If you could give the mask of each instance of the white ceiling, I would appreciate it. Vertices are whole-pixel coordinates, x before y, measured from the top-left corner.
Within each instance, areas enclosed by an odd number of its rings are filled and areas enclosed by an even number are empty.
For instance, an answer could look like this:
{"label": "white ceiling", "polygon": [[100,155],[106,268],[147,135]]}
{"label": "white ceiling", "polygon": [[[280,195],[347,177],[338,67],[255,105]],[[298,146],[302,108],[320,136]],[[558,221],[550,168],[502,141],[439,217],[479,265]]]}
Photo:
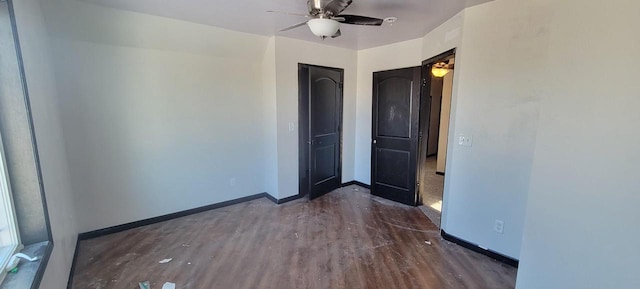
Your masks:
{"label": "white ceiling", "polygon": [[266,10],[274,10],[301,13],[308,12],[306,0],[226,0],[134,0],[81,0],[88,2],[110,7],[204,24],[238,31],[270,36],[279,35],[308,41],[321,42],[330,45],[355,49],[364,49],[421,37],[467,7],[493,0],[354,0],[352,5],[345,10],[343,14],[355,14],[380,18],[397,17],[398,21],[391,25],[386,23],[381,27],[371,27],[348,25],[342,25],[342,38],[321,40],[313,35],[306,26],[284,32],[278,32],[283,28],[306,20],[302,17],[267,13]]}

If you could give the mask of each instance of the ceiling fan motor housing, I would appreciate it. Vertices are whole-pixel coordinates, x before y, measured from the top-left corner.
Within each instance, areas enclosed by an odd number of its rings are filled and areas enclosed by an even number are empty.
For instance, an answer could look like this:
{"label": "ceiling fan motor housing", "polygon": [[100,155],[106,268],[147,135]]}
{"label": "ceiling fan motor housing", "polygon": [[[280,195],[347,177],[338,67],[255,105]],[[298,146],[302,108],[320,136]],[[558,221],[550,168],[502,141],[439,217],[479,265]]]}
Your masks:
{"label": "ceiling fan motor housing", "polygon": [[348,6],[352,4],[352,0],[308,0],[308,14],[306,15],[295,13],[284,13],[289,15],[304,16],[311,19],[307,21],[293,25],[281,30],[286,31],[305,25],[309,27],[313,34],[323,39],[328,37],[335,38],[342,36],[340,29],[341,24],[361,25],[372,26],[381,26],[385,20],[377,18],[365,16],[341,14]]}

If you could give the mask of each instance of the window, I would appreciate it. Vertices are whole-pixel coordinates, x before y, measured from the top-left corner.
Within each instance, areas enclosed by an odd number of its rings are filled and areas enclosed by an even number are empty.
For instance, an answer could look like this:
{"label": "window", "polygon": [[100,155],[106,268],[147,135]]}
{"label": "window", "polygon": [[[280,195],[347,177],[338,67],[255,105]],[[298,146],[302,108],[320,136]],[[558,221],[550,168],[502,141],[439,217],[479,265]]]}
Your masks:
{"label": "window", "polygon": [[6,270],[5,269],[11,257],[19,248],[20,244],[19,234],[16,223],[16,218],[13,203],[9,178],[2,141],[2,137],[0,134],[0,269],[3,271],[0,274],[0,282],[4,277]]}

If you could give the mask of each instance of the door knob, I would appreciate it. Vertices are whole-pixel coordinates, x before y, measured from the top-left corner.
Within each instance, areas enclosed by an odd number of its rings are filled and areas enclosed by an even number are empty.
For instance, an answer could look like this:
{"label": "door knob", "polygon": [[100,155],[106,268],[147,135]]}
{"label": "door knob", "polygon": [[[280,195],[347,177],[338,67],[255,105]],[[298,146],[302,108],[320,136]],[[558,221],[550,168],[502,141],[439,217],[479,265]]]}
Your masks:
{"label": "door knob", "polygon": [[373,144],[376,144],[377,142],[378,141],[374,139],[373,142]]}

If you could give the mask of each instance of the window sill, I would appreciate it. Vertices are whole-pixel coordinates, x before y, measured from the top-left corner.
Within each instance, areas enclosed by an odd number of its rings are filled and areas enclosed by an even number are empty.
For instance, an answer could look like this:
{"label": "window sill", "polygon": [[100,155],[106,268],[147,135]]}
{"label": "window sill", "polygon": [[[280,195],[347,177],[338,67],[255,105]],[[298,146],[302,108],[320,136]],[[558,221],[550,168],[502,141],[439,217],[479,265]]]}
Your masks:
{"label": "window sill", "polygon": [[0,286],[0,289],[30,288],[35,289],[39,287],[45,268],[53,248],[53,243],[48,241],[38,243],[26,246],[21,252],[31,256],[37,256],[39,260],[32,262],[21,260],[18,266],[18,273],[8,273]]}

